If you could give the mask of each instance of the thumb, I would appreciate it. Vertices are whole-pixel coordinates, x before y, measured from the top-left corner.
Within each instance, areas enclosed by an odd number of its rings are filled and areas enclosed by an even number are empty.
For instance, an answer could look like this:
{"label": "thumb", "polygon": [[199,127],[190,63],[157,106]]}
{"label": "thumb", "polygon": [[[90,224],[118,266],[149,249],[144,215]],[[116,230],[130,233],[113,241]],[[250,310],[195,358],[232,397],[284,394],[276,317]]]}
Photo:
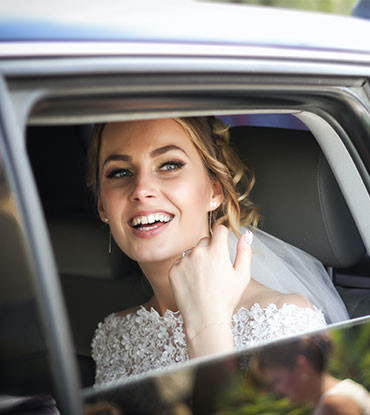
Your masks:
{"label": "thumb", "polygon": [[253,233],[247,228],[245,232],[238,241],[236,255],[234,265],[234,269],[239,273],[249,275],[250,273],[251,257],[252,253],[251,246],[253,239]]}

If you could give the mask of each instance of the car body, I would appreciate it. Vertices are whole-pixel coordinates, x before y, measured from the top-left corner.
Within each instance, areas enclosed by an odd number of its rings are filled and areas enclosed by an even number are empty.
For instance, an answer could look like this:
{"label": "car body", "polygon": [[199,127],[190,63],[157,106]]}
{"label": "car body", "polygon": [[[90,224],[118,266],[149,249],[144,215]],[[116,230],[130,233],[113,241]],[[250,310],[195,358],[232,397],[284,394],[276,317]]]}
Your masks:
{"label": "car body", "polygon": [[[92,123],[173,116],[213,115],[246,119],[258,114],[268,126],[272,115],[301,122],[321,150],[339,186],[331,200],[333,215],[317,225],[311,224],[310,203],[306,219],[293,219],[304,196],[292,197],[292,189],[283,182],[280,194],[286,191],[287,206],[276,210],[276,201],[264,208],[265,195],[255,194],[266,217],[266,230],[318,256],[328,268],[353,318],[370,314],[370,88],[370,22],[361,19],[252,7],[184,2],[163,2],[151,6],[146,2],[96,2],[87,4],[30,2],[26,4],[15,1],[0,4],[0,110],[1,236],[1,344],[2,390],[10,394],[54,393],[63,414],[82,413],[81,379],[84,386],[92,385],[89,343],[95,326],[107,313],[136,304],[151,293],[142,291],[135,266],[117,253],[110,257],[105,254],[106,229],[97,222],[93,196],[84,185],[84,158]],[[276,154],[296,147],[291,162],[299,160],[298,129],[275,130]],[[324,260],[332,255],[324,252],[331,239],[339,239],[337,261]],[[334,229],[327,242],[313,233],[315,226],[320,231],[333,221]],[[256,153],[256,163],[268,164],[263,157],[263,153]],[[258,143],[267,135],[252,129]],[[141,396],[150,377],[138,383]],[[125,278],[117,278],[117,263],[125,272]],[[360,317],[361,325],[368,328],[368,317]],[[94,402],[94,392],[86,392],[86,399]],[[347,321],[333,331],[352,325]],[[336,203],[347,207],[335,210]],[[277,169],[283,163],[277,158]]]}

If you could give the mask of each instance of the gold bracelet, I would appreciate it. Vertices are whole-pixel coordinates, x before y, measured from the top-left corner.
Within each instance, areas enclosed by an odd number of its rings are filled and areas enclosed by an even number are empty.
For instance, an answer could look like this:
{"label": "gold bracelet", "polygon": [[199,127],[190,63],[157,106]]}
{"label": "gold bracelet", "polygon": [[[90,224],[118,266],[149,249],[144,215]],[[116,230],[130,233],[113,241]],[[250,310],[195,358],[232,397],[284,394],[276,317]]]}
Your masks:
{"label": "gold bracelet", "polygon": [[219,321],[221,322],[216,322],[210,323],[201,328],[196,334],[189,339],[190,344],[202,331],[203,331],[207,328],[211,326],[218,325],[226,325],[232,328],[232,324],[227,322],[225,322]]}

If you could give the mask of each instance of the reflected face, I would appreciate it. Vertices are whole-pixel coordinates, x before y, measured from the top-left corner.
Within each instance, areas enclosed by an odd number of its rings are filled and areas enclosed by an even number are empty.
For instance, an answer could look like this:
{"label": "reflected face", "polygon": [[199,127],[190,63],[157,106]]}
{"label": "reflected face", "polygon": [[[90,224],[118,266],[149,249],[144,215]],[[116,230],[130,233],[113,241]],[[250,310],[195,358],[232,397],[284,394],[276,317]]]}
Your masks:
{"label": "reflected face", "polygon": [[171,258],[178,258],[183,251],[192,247],[203,237],[208,236],[208,212],[210,208],[210,201],[214,201],[216,185],[211,179],[195,147],[181,126],[175,120],[166,119],[121,123],[112,123],[105,126],[103,133],[99,160],[100,182],[100,192],[98,202],[98,210],[103,221],[107,218],[115,241],[126,254],[140,263],[165,260]]}
{"label": "reflected face", "polygon": [[277,366],[266,369],[263,373],[263,377],[266,382],[274,393],[285,396],[293,403],[299,403],[308,402],[308,397],[307,378],[300,372],[296,368],[292,369],[288,369],[284,367],[279,367]]}

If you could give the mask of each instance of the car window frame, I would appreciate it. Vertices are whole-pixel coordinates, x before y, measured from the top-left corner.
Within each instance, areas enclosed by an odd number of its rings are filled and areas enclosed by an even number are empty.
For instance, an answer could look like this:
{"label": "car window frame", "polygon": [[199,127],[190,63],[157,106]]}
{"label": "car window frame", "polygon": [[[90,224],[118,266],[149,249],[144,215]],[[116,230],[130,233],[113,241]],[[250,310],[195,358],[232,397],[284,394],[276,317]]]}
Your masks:
{"label": "car window frame", "polygon": [[[222,64],[219,75],[205,71],[197,75],[195,68],[190,71],[193,91],[189,92],[189,77],[168,70],[157,85],[153,85],[153,74],[147,73],[145,68],[152,65],[147,57],[140,64],[141,75],[136,85],[131,84],[120,99],[123,103],[145,97],[138,103],[150,102],[145,112],[136,107],[128,107],[124,116],[115,114],[109,107],[101,118],[107,121],[107,112],[113,113],[113,118],[122,120],[185,115],[199,115],[258,112],[267,113],[289,113],[309,124],[327,156],[332,158],[332,167],[359,228],[370,253],[369,219],[365,211],[370,205],[370,177],[357,149],[348,133],[349,125],[345,125],[347,133],[337,120],[339,108],[328,104],[328,96],[334,102],[342,102],[344,93],[350,102],[349,107],[363,127],[363,141],[370,136],[366,124],[370,119],[368,105],[357,91],[364,83],[364,69],[361,65],[361,77],[348,71],[346,77],[321,78],[316,75],[279,77],[279,72],[273,74],[261,74],[257,77],[245,74],[236,80],[235,75],[230,69],[228,74],[222,73]],[[69,88],[71,96],[85,97],[86,101],[99,101],[103,95],[115,95],[113,82],[107,85],[105,81],[119,75],[124,78],[128,76],[124,71],[116,73],[123,59],[119,58],[107,74],[100,76],[101,88],[97,93],[94,78],[87,69],[86,63],[73,74],[65,69],[65,62],[47,78],[40,77],[40,72],[33,73],[29,66],[27,74],[18,72],[19,62],[14,63],[14,73],[8,64],[7,74],[1,81],[1,122],[4,138],[4,145],[10,158],[7,168],[12,180],[34,263],[36,283],[40,290],[39,297],[46,332],[49,339],[50,350],[54,350],[54,373],[58,373],[62,401],[71,405],[66,413],[80,413],[80,403],[78,377],[73,356],[69,331],[55,265],[37,191],[26,154],[23,133],[27,123],[56,123],[55,115],[43,120],[35,116],[35,109],[54,101],[58,103],[62,93]],[[354,189],[346,183],[345,175],[353,177],[362,196],[361,200],[352,198]],[[334,159],[340,153],[346,161],[347,167],[343,172],[339,172]],[[83,87],[71,91],[71,82],[85,77],[87,81]],[[78,118],[81,123],[98,119],[96,114],[87,116]],[[100,63],[96,60],[101,72],[107,71],[107,62],[103,59]],[[204,92],[208,94],[198,108],[192,108]],[[329,131],[337,147],[333,150],[326,135]],[[199,86],[199,82],[208,77],[210,81],[206,88]],[[45,74],[53,61],[37,62],[45,67]],[[76,123],[76,118],[66,116],[64,123]],[[366,113],[366,119],[361,119],[356,113],[362,112]],[[310,93],[312,99],[309,103],[303,98]],[[233,72],[239,72],[241,67],[236,64]],[[246,72],[253,71],[255,61]],[[268,89],[274,92],[266,98]],[[259,97],[258,106],[252,101]],[[292,93],[292,84],[296,89],[296,94]],[[227,78],[230,86],[224,85]],[[179,63],[173,61],[172,67]],[[168,100],[167,107],[162,106]],[[55,323],[61,327],[55,329]],[[361,136],[357,142],[361,144]],[[184,108],[184,101],[188,107]]]}

